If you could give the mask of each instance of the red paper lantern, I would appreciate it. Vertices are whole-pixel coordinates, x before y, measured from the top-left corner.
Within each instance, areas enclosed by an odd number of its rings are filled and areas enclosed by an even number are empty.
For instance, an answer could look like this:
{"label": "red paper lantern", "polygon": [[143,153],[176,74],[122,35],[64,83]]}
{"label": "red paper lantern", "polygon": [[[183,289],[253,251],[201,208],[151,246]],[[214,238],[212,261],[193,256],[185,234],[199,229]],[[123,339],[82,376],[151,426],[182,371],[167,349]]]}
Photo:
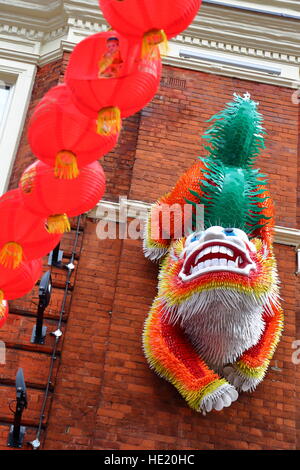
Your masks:
{"label": "red paper lantern", "polygon": [[32,290],[37,281],[40,277],[42,272],[42,259],[37,259],[27,262],[21,262],[18,268],[14,269],[7,268],[0,265],[0,301],[4,299],[8,300],[12,300],[23,296]]}
{"label": "red paper lantern", "polygon": [[12,300],[21,297],[32,290],[32,289],[41,275],[42,269],[42,262],[40,258],[26,263],[22,262],[19,267],[13,270],[13,269],[6,268],[0,265],[0,328],[5,322],[8,315],[8,309],[7,300]]}
{"label": "red paper lantern", "polygon": [[66,73],[66,82],[72,91],[76,106],[85,114],[98,121],[97,132],[102,135],[117,134],[121,127],[121,118],[128,117],[143,108],[154,96],[159,86],[161,71],[161,60],[157,46],[149,58],[140,59],[141,46],[135,41],[130,41],[114,31],[96,34],[84,40],[76,46],[71,56]]}
{"label": "red paper lantern", "polygon": [[47,218],[47,228],[50,233],[62,233],[70,230],[70,226],[68,217],[73,217],[81,214],[95,207],[102,197],[105,191],[105,176],[102,167],[98,162],[94,162],[80,169],[79,175],[75,178],[67,180],[56,178],[51,167],[40,161],[36,161],[25,170],[20,180],[19,186],[25,206],[29,210],[38,216]]}
{"label": "red paper lantern", "polygon": [[186,29],[193,20],[201,6],[202,0],[150,0],[112,0],[99,0],[100,7],[105,18],[113,28],[122,34],[139,40],[143,38],[143,45],[144,53],[147,53],[153,46],[161,43],[177,35]]}
{"label": "red paper lantern", "polygon": [[55,167],[55,175],[61,178],[72,178],[78,176],[78,169],[100,158],[111,150],[117,144],[118,134],[105,136],[97,134],[97,124],[96,119],[92,119],[81,113],[73,103],[70,90],[66,85],[60,85],[51,89],[39,103],[34,112],[29,124],[28,139],[32,150],[35,155],[46,164]]}
{"label": "red paper lantern", "polygon": [[16,269],[23,261],[27,262],[42,257],[54,249],[60,241],[62,235],[50,234],[46,228],[46,219],[37,216],[25,208],[19,189],[7,192],[0,199],[0,218],[1,222],[0,241],[0,265],[12,269]]}
{"label": "red paper lantern", "polygon": [[2,300],[0,303],[0,328],[4,325],[8,317],[9,312],[8,305],[8,304],[6,300]]}

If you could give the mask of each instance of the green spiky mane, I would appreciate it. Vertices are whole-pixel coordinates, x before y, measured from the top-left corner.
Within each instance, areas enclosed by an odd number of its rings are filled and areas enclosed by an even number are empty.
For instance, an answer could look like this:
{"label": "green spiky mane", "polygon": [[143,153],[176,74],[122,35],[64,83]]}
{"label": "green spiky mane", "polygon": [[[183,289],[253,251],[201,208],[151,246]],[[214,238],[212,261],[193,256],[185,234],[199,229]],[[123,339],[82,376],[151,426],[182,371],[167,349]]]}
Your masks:
{"label": "green spiky mane", "polygon": [[208,142],[209,146],[203,147],[208,151],[211,158],[216,159],[225,165],[245,168],[251,168],[262,150],[265,148],[264,137],[266,133],[262,126],[263,117],[257,110],[257,103],[250,99],[248,94],[243,98],[235,94],[233,102],[227,104],[224,110],[212,117],[208,122],[215,121],[205,132],[203,138]]}
{"label": "green spiky mane", "polygon": [[259,196],[266,190],[258,188],[267,184],[265,177],[258,169],[253,169],[256,158],[265,147],[264,140],[265,131],[262,126],[262,116],[257,110],[257,104],[247,95],[243,98],[234,94],[234,101],[226,105],[225,109],[211,118],[208,122],[214,121],[212,125],[208,128],[203,137],[210,144],[204,147],[208,153],[207,157],[201,159],[205,167],[203,178],[199,183],[202,195],[194,191],[189,190],[205,207],[205,226],[220,225],[226,227],[234,226],[242,229],[248,233],[252,232],[262,227],[261,219],[269,219],[262,214],[262,210],[258,205],[267,199]]}

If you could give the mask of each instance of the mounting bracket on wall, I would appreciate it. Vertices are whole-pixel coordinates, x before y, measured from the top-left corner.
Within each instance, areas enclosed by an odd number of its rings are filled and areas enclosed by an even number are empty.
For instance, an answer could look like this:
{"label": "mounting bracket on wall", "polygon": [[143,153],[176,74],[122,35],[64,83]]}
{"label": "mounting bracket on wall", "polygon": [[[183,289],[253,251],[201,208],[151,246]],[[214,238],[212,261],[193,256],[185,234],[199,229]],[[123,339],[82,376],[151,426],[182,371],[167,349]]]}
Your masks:
{"label": "mounting bracket on wall", "polygon": [[24,437],[27,429],[23,426],[21,426],[22,416],[24,409],[27,408],[27,397],[26,386],[24,378],[23,369],[19,367],[16,377],[16,409],[14,413],[14,422],[10,429],[7,445],[8,447],[17,448],[21,448],[23,445]]}
{"label": "mounting bracket on wall", "polygon": [[44,316],[44,312],[50,302],[52,289],[52,283],[51,272],[47,271],[43,276],[40,283],[39,288],[39,300],[36,325],[33,328],[31,339],[31,343],[38,344],[44,344],[46,336],[47,331],[47,327],[43,325]]}
{"label": "mounting bracket on wall", "polygon": [[48,266],[53,266],[59,268],[63,268],[64,266],[62,263],[63,256],[63,252],[64,251],[60,250],[60,242],[55,248],[49,255],[48,260]]}

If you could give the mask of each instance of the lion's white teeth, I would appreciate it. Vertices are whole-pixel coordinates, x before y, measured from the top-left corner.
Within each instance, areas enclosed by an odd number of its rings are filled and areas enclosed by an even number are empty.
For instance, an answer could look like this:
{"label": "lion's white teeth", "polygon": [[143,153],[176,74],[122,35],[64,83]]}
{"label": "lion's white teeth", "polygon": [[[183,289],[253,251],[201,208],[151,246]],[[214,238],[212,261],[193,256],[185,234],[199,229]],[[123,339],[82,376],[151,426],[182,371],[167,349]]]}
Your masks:
{"label": "lion's white teeth", "polygon": [[197,264],[200,259],[204,256],[203,254],[203,250],[196,258],[194,264]]}
{"label": "lion's white teeth", "polygon": [[[242,245],[242,243],[231,242],[220,244],[215,240],[210,242],[210,246],[201,245],[189,251],[184,251],[184,256],[185,260],[183,269],[180,273],[180,276],[183,281],[188,281],[196,278],[204,274],[222,272],[234,272],[234,273],[247,275],[251,270],[255,269],[255,264],[250,257],[248,250],[244,249],[245,247],[234,245]],[[190,266],[188,274],[187,270],[187,266]]]}
{"label": "lion's white teeth", "polygon": [[213,253],[211,254],[215,254],[220,253],[225,254],[233,258],[234,256],[234,252],[229,248],[227,248],[224,246],[213,245],[215,246],[208,247],[200,252],[196,257],[193,264],[194,264],[195,267],[206,255]]}
{"label": "lion's white teeth", "polygon": [[[238,255],[237,250],[233,245],[233,243],[223,245],[216,243],[206,247],[199,251],[199,247],[191,251],[191,253],[185,252],[184,258],[185,256],[186,262],[189,258],[193,257],[192,265],[190,265],[189,273],[187,273],[187,268],[184,268],[184,276],[188,279],[192,279],[197,277],[204,273],[223,271],[229,271],[243,274],[255,268],[255,266],[250,257],[248,252],[244,251],[239,248],[240,255]],[[232,250],[229,246],[228,245],[232,246]]]}

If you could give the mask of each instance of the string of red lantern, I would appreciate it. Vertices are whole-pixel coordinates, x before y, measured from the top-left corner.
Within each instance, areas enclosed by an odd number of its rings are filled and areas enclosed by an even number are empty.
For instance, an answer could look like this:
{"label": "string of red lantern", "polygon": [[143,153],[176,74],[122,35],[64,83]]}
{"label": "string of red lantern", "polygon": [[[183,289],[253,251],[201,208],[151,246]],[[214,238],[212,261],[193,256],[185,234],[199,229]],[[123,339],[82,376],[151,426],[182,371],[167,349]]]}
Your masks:
{"label": "string of red lantern", "polygon": [[98,0],[104,15],[116,30],[96,34],[84,40],[74,48],[66,73],[66,84],[52,88],[44,97],[35,109],[29,125],[28,139],[33,152],[39,160],[28,167],[20,178],[19,189],[10,191],[0,198],[0,214],[2,225],[0,236],[0,328],[8,316],[7,301],[21,296],[31,290],[41,273],[41,257],[53,249],[59,242],[63,232],[70,229],[68,218],[90,210],[103,196],[105,189],[105,177],[101,166],[97,161],[116,145],[121,127],[121,119],[130,116],[140,110],[154,97],[159,85],[162,65],[158,46],[181,32],[190,24],[200,7],[202,0],[152,0],[150,6],[148,0]]}

